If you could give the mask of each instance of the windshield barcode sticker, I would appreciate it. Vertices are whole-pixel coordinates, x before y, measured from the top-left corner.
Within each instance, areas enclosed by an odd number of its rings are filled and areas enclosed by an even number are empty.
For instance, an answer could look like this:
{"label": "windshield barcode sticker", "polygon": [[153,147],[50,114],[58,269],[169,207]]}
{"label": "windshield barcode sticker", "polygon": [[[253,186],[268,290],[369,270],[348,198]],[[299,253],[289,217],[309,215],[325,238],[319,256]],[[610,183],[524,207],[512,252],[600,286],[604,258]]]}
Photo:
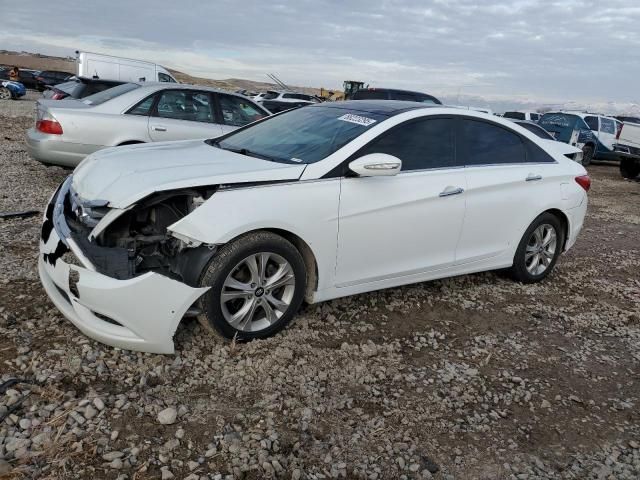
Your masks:
{"label": "windshield barcode sticker", "polygon": [[357,115],[351,114],[345,114],[337,119],[340,120],[365,126],[369,126],[376,122],[376,120],[369,118]]}

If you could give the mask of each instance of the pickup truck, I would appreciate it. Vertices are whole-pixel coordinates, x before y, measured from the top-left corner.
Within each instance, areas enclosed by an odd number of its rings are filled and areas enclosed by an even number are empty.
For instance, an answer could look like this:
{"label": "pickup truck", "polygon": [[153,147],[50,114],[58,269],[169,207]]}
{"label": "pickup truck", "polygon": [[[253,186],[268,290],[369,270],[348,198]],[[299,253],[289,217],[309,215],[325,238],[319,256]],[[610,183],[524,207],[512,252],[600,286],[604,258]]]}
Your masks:
{"label": "pickup truck", "polygon": [[614,148],[614,152],[620,156],[620,170],[623,177],[631,179],[637,177],[640,173],[640,124],[625,122],[619,132]]}

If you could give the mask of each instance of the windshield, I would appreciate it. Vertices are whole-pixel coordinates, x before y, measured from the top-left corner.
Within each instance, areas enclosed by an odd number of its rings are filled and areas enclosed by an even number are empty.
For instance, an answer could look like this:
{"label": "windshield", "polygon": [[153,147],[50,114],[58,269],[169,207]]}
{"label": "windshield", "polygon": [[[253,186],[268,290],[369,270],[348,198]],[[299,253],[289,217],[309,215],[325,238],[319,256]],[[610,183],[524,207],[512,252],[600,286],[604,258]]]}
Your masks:
{"label": "windshield", "polygon": [[86,97],[81,101],[88,105],[99,105],[118,96],[136,89],[140,87],[140,85],[132,83],[126,83],[94,94]]}
{"label": "windshield", "polygon": [[552,133],[555,139],[565,143],[569,142],[575,128],[588,128],[581,118],[573,114],[557,113],[548,113],[543,115],[539,122],[539,125],[549,132]]}
{"label": "windshield", "polygon": [[355,110],[323,106],[316,107],[304,107],[275,116],[233,133],[220,141],[210,140],[210,144],[243,154],[285,163],[314,163],[323,159],[363,133],[377,123],[386,119],[386,116]]}

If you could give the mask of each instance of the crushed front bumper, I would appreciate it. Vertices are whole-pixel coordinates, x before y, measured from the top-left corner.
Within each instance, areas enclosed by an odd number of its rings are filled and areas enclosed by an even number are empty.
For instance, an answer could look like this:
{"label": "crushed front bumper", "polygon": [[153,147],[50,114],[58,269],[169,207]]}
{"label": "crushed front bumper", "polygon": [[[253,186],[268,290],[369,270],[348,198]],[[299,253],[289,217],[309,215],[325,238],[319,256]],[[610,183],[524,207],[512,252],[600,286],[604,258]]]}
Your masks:
{"label": "crushed front bumper", "polygon": [[[53,196],[47,208],[42,230],[38,268],[42,284],[53,303],[78,329],[91,338],[114,347],[154,353],[174,353],[173,336],[181,319],[192,304],[208,289],[190,287],[185,284],[154,272],[148,272],[128,280],[117,280],[97,272],[92,264],[69,235],[69,229],[65,220],[63,201],[69,191],[71,175]],[[77,262],[67,263],[62,258],[72,254]]]}

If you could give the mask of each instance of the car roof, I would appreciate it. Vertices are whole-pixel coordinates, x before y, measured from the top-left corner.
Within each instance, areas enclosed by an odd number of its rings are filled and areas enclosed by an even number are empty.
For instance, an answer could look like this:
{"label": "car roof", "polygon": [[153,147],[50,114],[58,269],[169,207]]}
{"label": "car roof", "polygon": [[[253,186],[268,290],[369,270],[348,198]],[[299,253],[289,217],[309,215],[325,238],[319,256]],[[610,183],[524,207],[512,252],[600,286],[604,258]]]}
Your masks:
{"label": "car roof", "polygon": [[442,105],[430,105],[417,102],[394,100],[347,100],[349,101],[331,102],[327,102],[316,104],[306,108],[337,108],[383,115],[390,116],[396,115],[407,111],[424,108],[442,108]]}
{"label": "car roof", "polygon": [[188,90],[201,90],[214,92],[227,94],[237,96],[243,96],[237,93],[228,91],[218,88],[205,86],[180,83],[166,82],[152,82],[144,81],[142,82],[126,82],[136,84],[143,88],[153,91],[164,89],[181,90],[181,89]]}
{"label": "car roof", "polygon": [[431,95],[423,92],[406,90],[402,89],[391,88],[377,87],[370,87],[366,88],[363,88],[358,90],[371,91],[382,91],[387,92],[406,93],[420,95],[433,96]]}

